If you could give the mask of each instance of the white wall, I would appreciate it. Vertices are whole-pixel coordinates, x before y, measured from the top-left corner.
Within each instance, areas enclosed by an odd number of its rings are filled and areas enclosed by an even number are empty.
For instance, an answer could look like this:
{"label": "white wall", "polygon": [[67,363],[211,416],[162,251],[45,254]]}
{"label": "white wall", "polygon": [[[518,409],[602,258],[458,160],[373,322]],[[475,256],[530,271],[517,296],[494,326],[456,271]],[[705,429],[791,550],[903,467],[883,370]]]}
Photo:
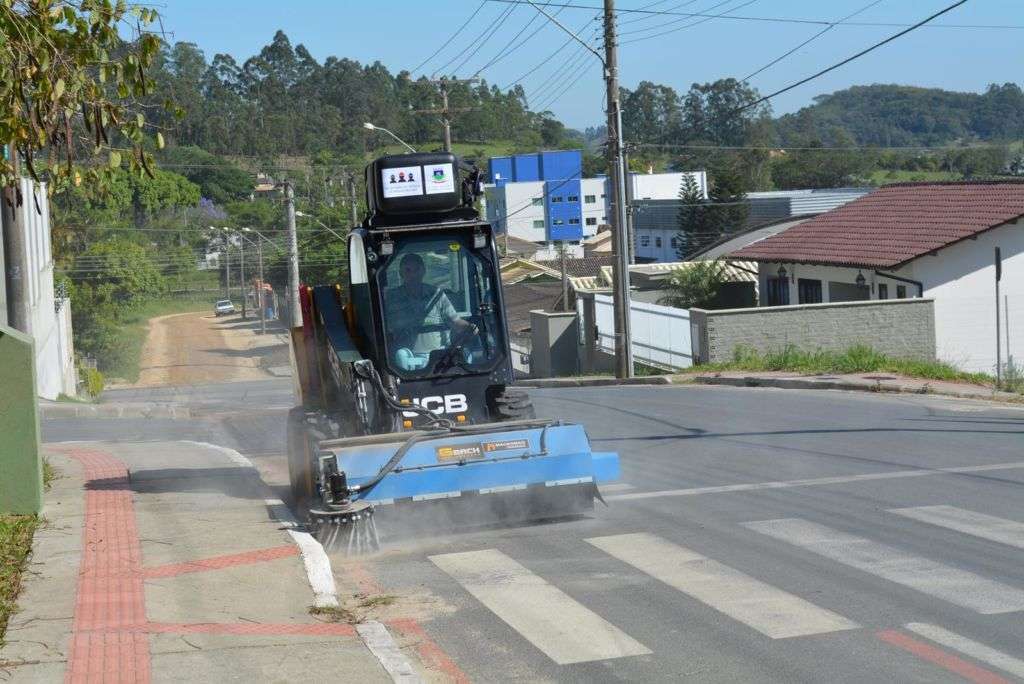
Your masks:
{"label": "white wall", "polygon": [[663,173],[655,174],[641,174],[635,173],[631,174],[632,196],[633,200],[648,199],[677,199],[680,191],[684,176],[689,175],[694,179],[701,191],[703,197],[707,199],[707,177],[704,171]]}
{"label": "white wall", "polygon": [[[56,399],[60,393],[75,395],[73,352],[69,316],[56,314],[55,306],[53,265],[51,245],[49,203],[45,186],[37,186],[29,179],[22,178],[22,192],[25,199],[20,209],[25,233],[25,257],[27,265],[26,283],[30,310],[27,333],[34,338],[36,360],[37,394],[48,399]],[[68,309],[70,304],[65,302],[62,309]],[[37,201],[40,211],[36,210]]]}
{"label": "white wall", "polygon": [[976,240],[966,240],[939,251],[937,255],[918,258],[912,264],[914,276],[925,284],[925,296],[934,298],[938,357],[965,369],[994,374],[996,359],[995,324],[995,284],[994,247],[1001,247],[1003,263],[1001,288],[1000,315],[1004,316],[1006,297],[1009,301],[1009,328],[1003,327],[1001,337],[1003,362],[1007,357],[1006,335],[1009,331],[1010,353],[1018,364],[1024,363],[1024,222],[1020,222],[992,230],[978,236]]}
{"label": "white wall", "polygon": [[[676,368],[686,368],[692,366],[692,355],[690,314],[689,310],[647,303],[633,300],[631,304],[630,327],[634,361]],[[598,331],[598,350],[614,353],[614,321],[613,298],[609,295],[596,294],[594,298],[595,306],[595,320]]]}

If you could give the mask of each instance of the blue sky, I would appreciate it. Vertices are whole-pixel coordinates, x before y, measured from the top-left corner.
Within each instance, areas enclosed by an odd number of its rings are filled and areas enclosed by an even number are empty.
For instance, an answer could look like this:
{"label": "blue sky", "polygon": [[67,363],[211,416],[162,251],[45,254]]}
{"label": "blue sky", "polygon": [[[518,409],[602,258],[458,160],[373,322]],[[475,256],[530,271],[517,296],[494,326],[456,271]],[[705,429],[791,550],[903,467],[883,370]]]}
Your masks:
{"label": "blue sky", "polygon": [[[394,72],[415,67],[441,46],[480,4],[477,0],[388,1],[326,0],[170,0],[160,9],[170,40],[195,42],[209,58],[223,51],[241,61],[257,52],[282,28],[294,44],[304,44],[319,62],[332,55],[368,62],[379,60]],[[691,83],[746,76],[818,32],[821,25],[745,20],[714,19],[660,36],[651,35],[696,21],[678,16],[621,15],[620,81],[628,88],[646,79],[685,91]],[[810,103],[814,96],[858,84],[896,83],[979,92],[992,82],[1024,81],[1024,29],[924,28],[918,30],[838,70],[773,100],[774,113],[792,112]],[[539,64],[540,68],[523,81],[532,108],[543,105],[570,126],[579,128],[602,123],[603,89],[598,61],[573,45],[549,57],[566,39],[559,29],[547,23],[525,44],[479,74],[489,82],[504,86]],[[703,13],[731,12],[739,17],[766,17],[835,21],[870,4],[870,0],[661,0],[618,0],[618,9],[642,8]],[[901,29],[875,26],[838,26],[750,82],[766,94],[850,55]],[[1024,0],[972,0],[935,21],[939,24],[1024,25]],[[447,69],[466,61],[456,74],[469,77],[494,58],[537,13],[529,6],[519,5],[469,59],[470,48]],[[469,25],[451,44],[417,73],[429,74],[485,35],[511,6],[498,2],[486,2]],[[882,0],[851,21],[913,23],[950,4],[954,0]],[[591,10],[563,8],[557,17],[577,29],[597,14]],[[542,25],[539,17],[519,36],[521,41]],[[566,0],[572,4],[599,6],[601,0]],[[594,37],[594,22],[580,35]]]}

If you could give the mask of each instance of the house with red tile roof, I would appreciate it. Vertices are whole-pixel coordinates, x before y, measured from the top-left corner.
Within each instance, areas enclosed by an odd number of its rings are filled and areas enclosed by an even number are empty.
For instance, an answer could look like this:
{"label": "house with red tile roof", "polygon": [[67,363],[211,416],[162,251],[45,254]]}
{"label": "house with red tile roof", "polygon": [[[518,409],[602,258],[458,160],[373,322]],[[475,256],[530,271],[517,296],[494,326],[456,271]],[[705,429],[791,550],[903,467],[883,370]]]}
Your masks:
{"label": "house with red tile roof", "polygon": [[1002,358],[1005,363],[1008,352],[1019,364],[1024,361],[1024,181],[1000,180],[893,184],[731,253],[728,257],[758,262],[762,306],[922,297],[934,299],[937,357],[966,370],[994,373],[996,361],[996,326],[995,249],[1001,249],[1002,267],[1000,311]]}

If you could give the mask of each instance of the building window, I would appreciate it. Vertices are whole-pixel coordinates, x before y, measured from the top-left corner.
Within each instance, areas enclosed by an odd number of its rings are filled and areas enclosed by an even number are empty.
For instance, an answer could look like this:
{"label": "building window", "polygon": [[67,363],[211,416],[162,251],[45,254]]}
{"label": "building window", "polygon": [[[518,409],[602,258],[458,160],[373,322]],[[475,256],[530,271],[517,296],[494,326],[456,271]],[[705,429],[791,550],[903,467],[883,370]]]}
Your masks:
{"label": "building window", "polygon": [[533,223],[533,228],[538,229],[542,229],[546,226],[544,220],[534,220]]}
{"label": "building window", "polygon": [[606,196],[603,192],[600,196],[603,201],[606,197]]}
{"label": "building window", "polygon": [[659,236],[655,238],[655,247],[657,248],[661,248],[662,246],[662,238]]}
{"label": "building window", "polygon": [[602,223],[607,223],[607,216],[602,216],[601,219]]}
{"label": "building window", "polygon": [[789,304],[789,284],[787,278],[776,278],[772,277],[767,279],[767,292],[768,306],[783,306]]}
{"label": "building window", "polygon": [[541,197],[535,197],[531,199],[531,202],[532,206],[542,206],[543,204],[543,198]]}
{"label": "building window", "polygon": [[678,247],[678,239],[674,237],[670,239],[670,244],[673,249],[674,249]]}
{"label": "building window", "polygon": [[579,196],[569,195],[566,200],[568,202],[578,202],[579,200]]}
{"label": "building window", "polygon": [[562,225],[564,224],[564,220],[560,219],[554,219],[553,221],[553,225],[558,226]]}
{"label": "building window", "polygon": [[878,287],[878,300],[884,300],[888,299],[888,288],[887,284],[883,283],[879,283],[877,287]]}
{"label": "building window", "polygon": [[550,199],[551,203],[558,203],[562,202],[563,198],[560,196],[551,196]]}
{"label": "building window", "polygon": [[595,195],[585,195],[584,200],[586,204],[591,204],[596,203],[596,199]]}
{"label": "building window", "polygon": [[570,218],[569,220],[569,224],[572,225],[576,225],[580,224],[580,219],[578,218]]}
{"label": "building window", "polygon": [[800,278],[798,281],[798,295],[800,304],[822,303],[822,285],[821,280]]}
{"label": "building window", "polygon": [[586,225],[591,226],[596,225],[597,221],[598,220],[594,217],[587,217],[586,220]]}
{"label": "building window", "polygon": [[896,285],[896,298],[901,299],[906,298],[906,285]]}
{"label": "building window", "polygon": [[641,247],[650,247],[650,235],[643,235],[639,237]]}

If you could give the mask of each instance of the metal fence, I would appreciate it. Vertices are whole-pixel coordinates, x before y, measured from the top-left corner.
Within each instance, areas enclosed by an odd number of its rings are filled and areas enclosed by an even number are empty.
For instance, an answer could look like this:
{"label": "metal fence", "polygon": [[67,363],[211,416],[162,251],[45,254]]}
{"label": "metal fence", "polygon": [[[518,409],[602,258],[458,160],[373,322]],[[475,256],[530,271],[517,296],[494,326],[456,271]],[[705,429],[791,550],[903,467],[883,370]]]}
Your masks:
{"label": "metal fence", "polygon": [[[690,311],[661,305],[633,301],[631,305],[631,336],[635,361],[663,368],[686,368],[693,365],[691,340]],[[614,322],[612,296],[599,294],[594,297],[599,350],[614,354]]]}

